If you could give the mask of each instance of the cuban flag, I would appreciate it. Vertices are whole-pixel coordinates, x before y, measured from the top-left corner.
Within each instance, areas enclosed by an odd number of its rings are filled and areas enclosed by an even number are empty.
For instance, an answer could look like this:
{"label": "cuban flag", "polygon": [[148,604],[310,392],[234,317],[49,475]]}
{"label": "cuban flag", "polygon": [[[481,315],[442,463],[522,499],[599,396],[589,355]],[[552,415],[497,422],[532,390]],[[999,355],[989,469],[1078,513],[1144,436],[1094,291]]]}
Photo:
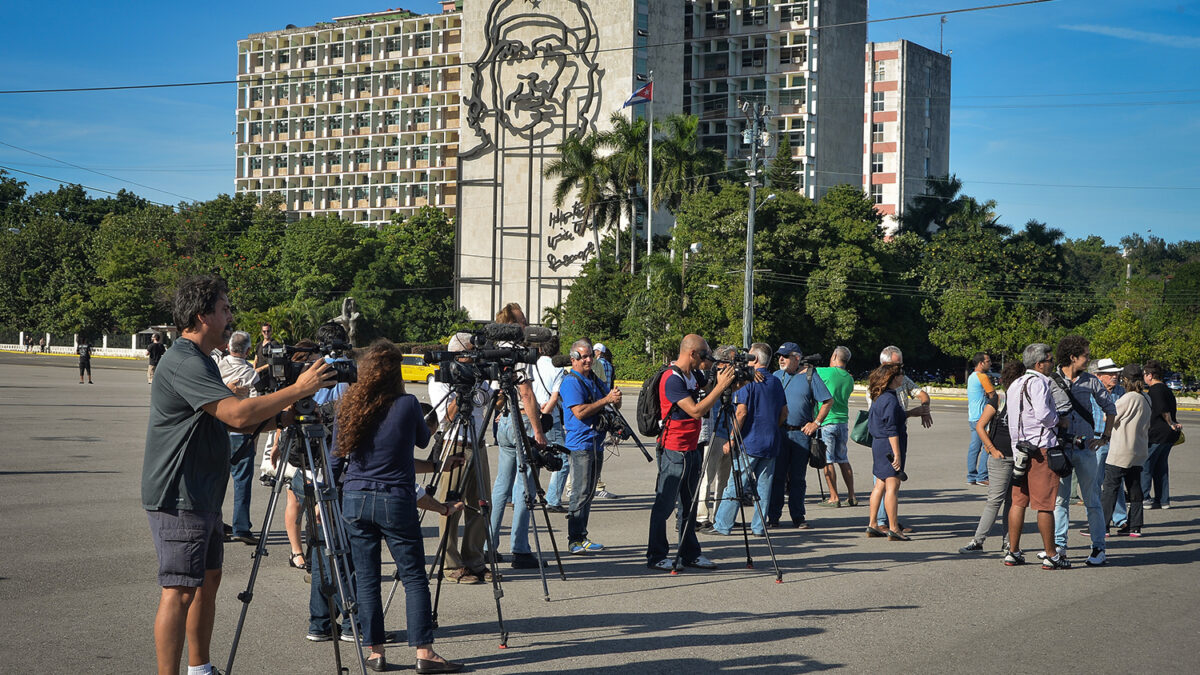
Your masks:
{"label": "cuban flag", "polygon": [[651,102],[653,97],[653,82],[650,82],[634,92],[628,100],[624,103],[623,108],[638,104]]}

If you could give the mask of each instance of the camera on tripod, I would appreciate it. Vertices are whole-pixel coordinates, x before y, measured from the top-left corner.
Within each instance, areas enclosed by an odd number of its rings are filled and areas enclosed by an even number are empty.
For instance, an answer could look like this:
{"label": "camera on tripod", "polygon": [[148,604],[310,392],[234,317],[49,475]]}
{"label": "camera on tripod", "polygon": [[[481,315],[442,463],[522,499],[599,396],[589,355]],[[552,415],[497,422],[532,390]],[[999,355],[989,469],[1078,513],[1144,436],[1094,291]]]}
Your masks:
{"label": "camera on tripod", "polygon": [[438,364],[438,370],[434,375],[436,381],[453,386],[468,387],[478,382],[500,380],[503,375],[512,371],[516,364],[535,364],[540,354],[538,349],[516,344],[521,341],[539,341],[543,332],[548,335],[550,331],[540,328],[522,328],[518,325],[490,323],[472,335],[471,340],[474,349],[461,351],[433,351],[424,355],[425,364]]}
{"label": "camera on tripod", "polygon": [[[295,353],[314,354],[340,359],[352,350],[352,346],[346,342],[337,340],[322,343],[314,347],[305,347],[293,345],[286,345],[270,348],[268,352],[268,367],[255,385],[260,393],[273,392],[294,384],[299,376],[316,362],[291,360]],[[340,383],[353,383],[357,381],[357,365],[351,360],[336,360],[328,363],[337,376],[333,386]]]}
{"label": "camera on tripod", "polygon": [[739,349],[735,351],[729,359],[719,359],[714,356],[712,359],[714,363],[731,365],[734,369],[734,385],[747,383],[753,380],[755,375],[755,368],[749,365],[751,357],[748,351]]}

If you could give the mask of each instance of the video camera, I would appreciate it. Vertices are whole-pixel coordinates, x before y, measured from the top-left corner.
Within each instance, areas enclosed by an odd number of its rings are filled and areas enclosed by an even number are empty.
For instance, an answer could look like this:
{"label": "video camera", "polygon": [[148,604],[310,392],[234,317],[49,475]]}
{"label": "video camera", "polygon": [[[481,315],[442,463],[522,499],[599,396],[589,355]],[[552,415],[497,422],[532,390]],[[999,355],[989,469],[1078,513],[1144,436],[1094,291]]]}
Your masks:
{"label": "video camera", "polygon": [[[316,354],[323,356],[331,356],[336,359],[343,357],[353,349],[349,343],[337,340],[322,343],[313,347],[304,347],[293,345],[286,345],[270,348],[268,352],[268,366],[254,386],[261,393],[273,392],[295,383],[299,375],[315,363],[307,361],[295,361],[291,358],[297,353]],[[341,383],[353,383],[357,381],[357,365],[351,360],[336,360],[328,363],[337,375],[334,385]]]}
{"label": "video camera", "polygon": [[553,333],[549,329],[538,327],[523,328],[514,324],[489,323],[472,335],[471,340],[474,349],[461,351],[433,351],[424,355],[425,364],[438,364],[439,368],[434,376],[436,381],[454,386],[473,386],[476,382],[498,380],[517,364],[535,364],[540,355],[540,351],[525,344],[546,341]]}
{"label": "video camera", "polygon": [[824,360],[823,354],[815,353],[801,357],[800,362],[803,366],[806,364],[813,367],[818,367]]}
{"label": "video camera", "polygon": [[739,349],[734,352],[730,359],[725,360],[712,357],[714,363],[731,365],[734,369],[734,384],[741,384],[749,382],[753,380],[755,376],[755,368],[749,365],[751,357],[748,351]]}
{"label": "video camera", "polygon": [[564,457],[569,456],[569,450],[562,445],[550,444],[543,448],[530,443],[528,457],[529,464],[536,470],[544,468],[551,472],[560,471],[564,465]]}

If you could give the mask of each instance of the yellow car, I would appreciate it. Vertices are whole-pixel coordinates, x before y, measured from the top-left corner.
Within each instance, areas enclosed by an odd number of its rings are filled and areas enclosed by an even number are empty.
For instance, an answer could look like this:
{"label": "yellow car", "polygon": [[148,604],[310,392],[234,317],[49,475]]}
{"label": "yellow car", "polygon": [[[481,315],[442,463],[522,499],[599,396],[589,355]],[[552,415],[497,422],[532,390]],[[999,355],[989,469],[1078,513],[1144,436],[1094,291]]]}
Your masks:
{"label": "yellow car", "polygon": [[432,383],[434,374],[437,370],[437,365],[427,365],[424,360],[423,356],[419,354],[404,354],[402,358],[402,379],[406,381]]}

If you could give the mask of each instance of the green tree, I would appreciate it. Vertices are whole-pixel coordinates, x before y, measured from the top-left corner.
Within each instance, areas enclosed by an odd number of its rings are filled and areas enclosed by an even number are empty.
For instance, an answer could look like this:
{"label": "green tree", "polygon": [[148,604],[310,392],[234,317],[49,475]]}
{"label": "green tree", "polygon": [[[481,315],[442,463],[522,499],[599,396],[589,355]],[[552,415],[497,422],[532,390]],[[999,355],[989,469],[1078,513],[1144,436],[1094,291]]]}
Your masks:
{"label": "green tree", "polygon": [[587,228],[592,230],[596,249],[600,248],[599,231],[618,222],[620,210],[619,196],[613,193],[609,167],[600,154],[601,138],[598,134],[593,133],[584,137],[570,136],[558,147],[560,157],[551,161],[544,170],[545,177],[555,179],[554,203],[557,208],[563,208],[568,196],[575,192],[577,200],[584,210],[583,222]]}
{"label": "green tree", "polygon": [[699,135],[699,117],[692,115],[674,114],[657,123],[654,157],[655,167],[654,204],[656,208],[668,207],[672,212],[677,212],[685,195],[695,193],[715,183],[715,178],[723,171],[725,158],[721,151],[701,145]]}
{"label": "green tree", "polygon": [[781,140],[767,170],[767,183],[774,190],[799,190],[799,179],[796,174],[801,168],[801,164],[792,157],[792,148],[789,134],[781,134]]}

